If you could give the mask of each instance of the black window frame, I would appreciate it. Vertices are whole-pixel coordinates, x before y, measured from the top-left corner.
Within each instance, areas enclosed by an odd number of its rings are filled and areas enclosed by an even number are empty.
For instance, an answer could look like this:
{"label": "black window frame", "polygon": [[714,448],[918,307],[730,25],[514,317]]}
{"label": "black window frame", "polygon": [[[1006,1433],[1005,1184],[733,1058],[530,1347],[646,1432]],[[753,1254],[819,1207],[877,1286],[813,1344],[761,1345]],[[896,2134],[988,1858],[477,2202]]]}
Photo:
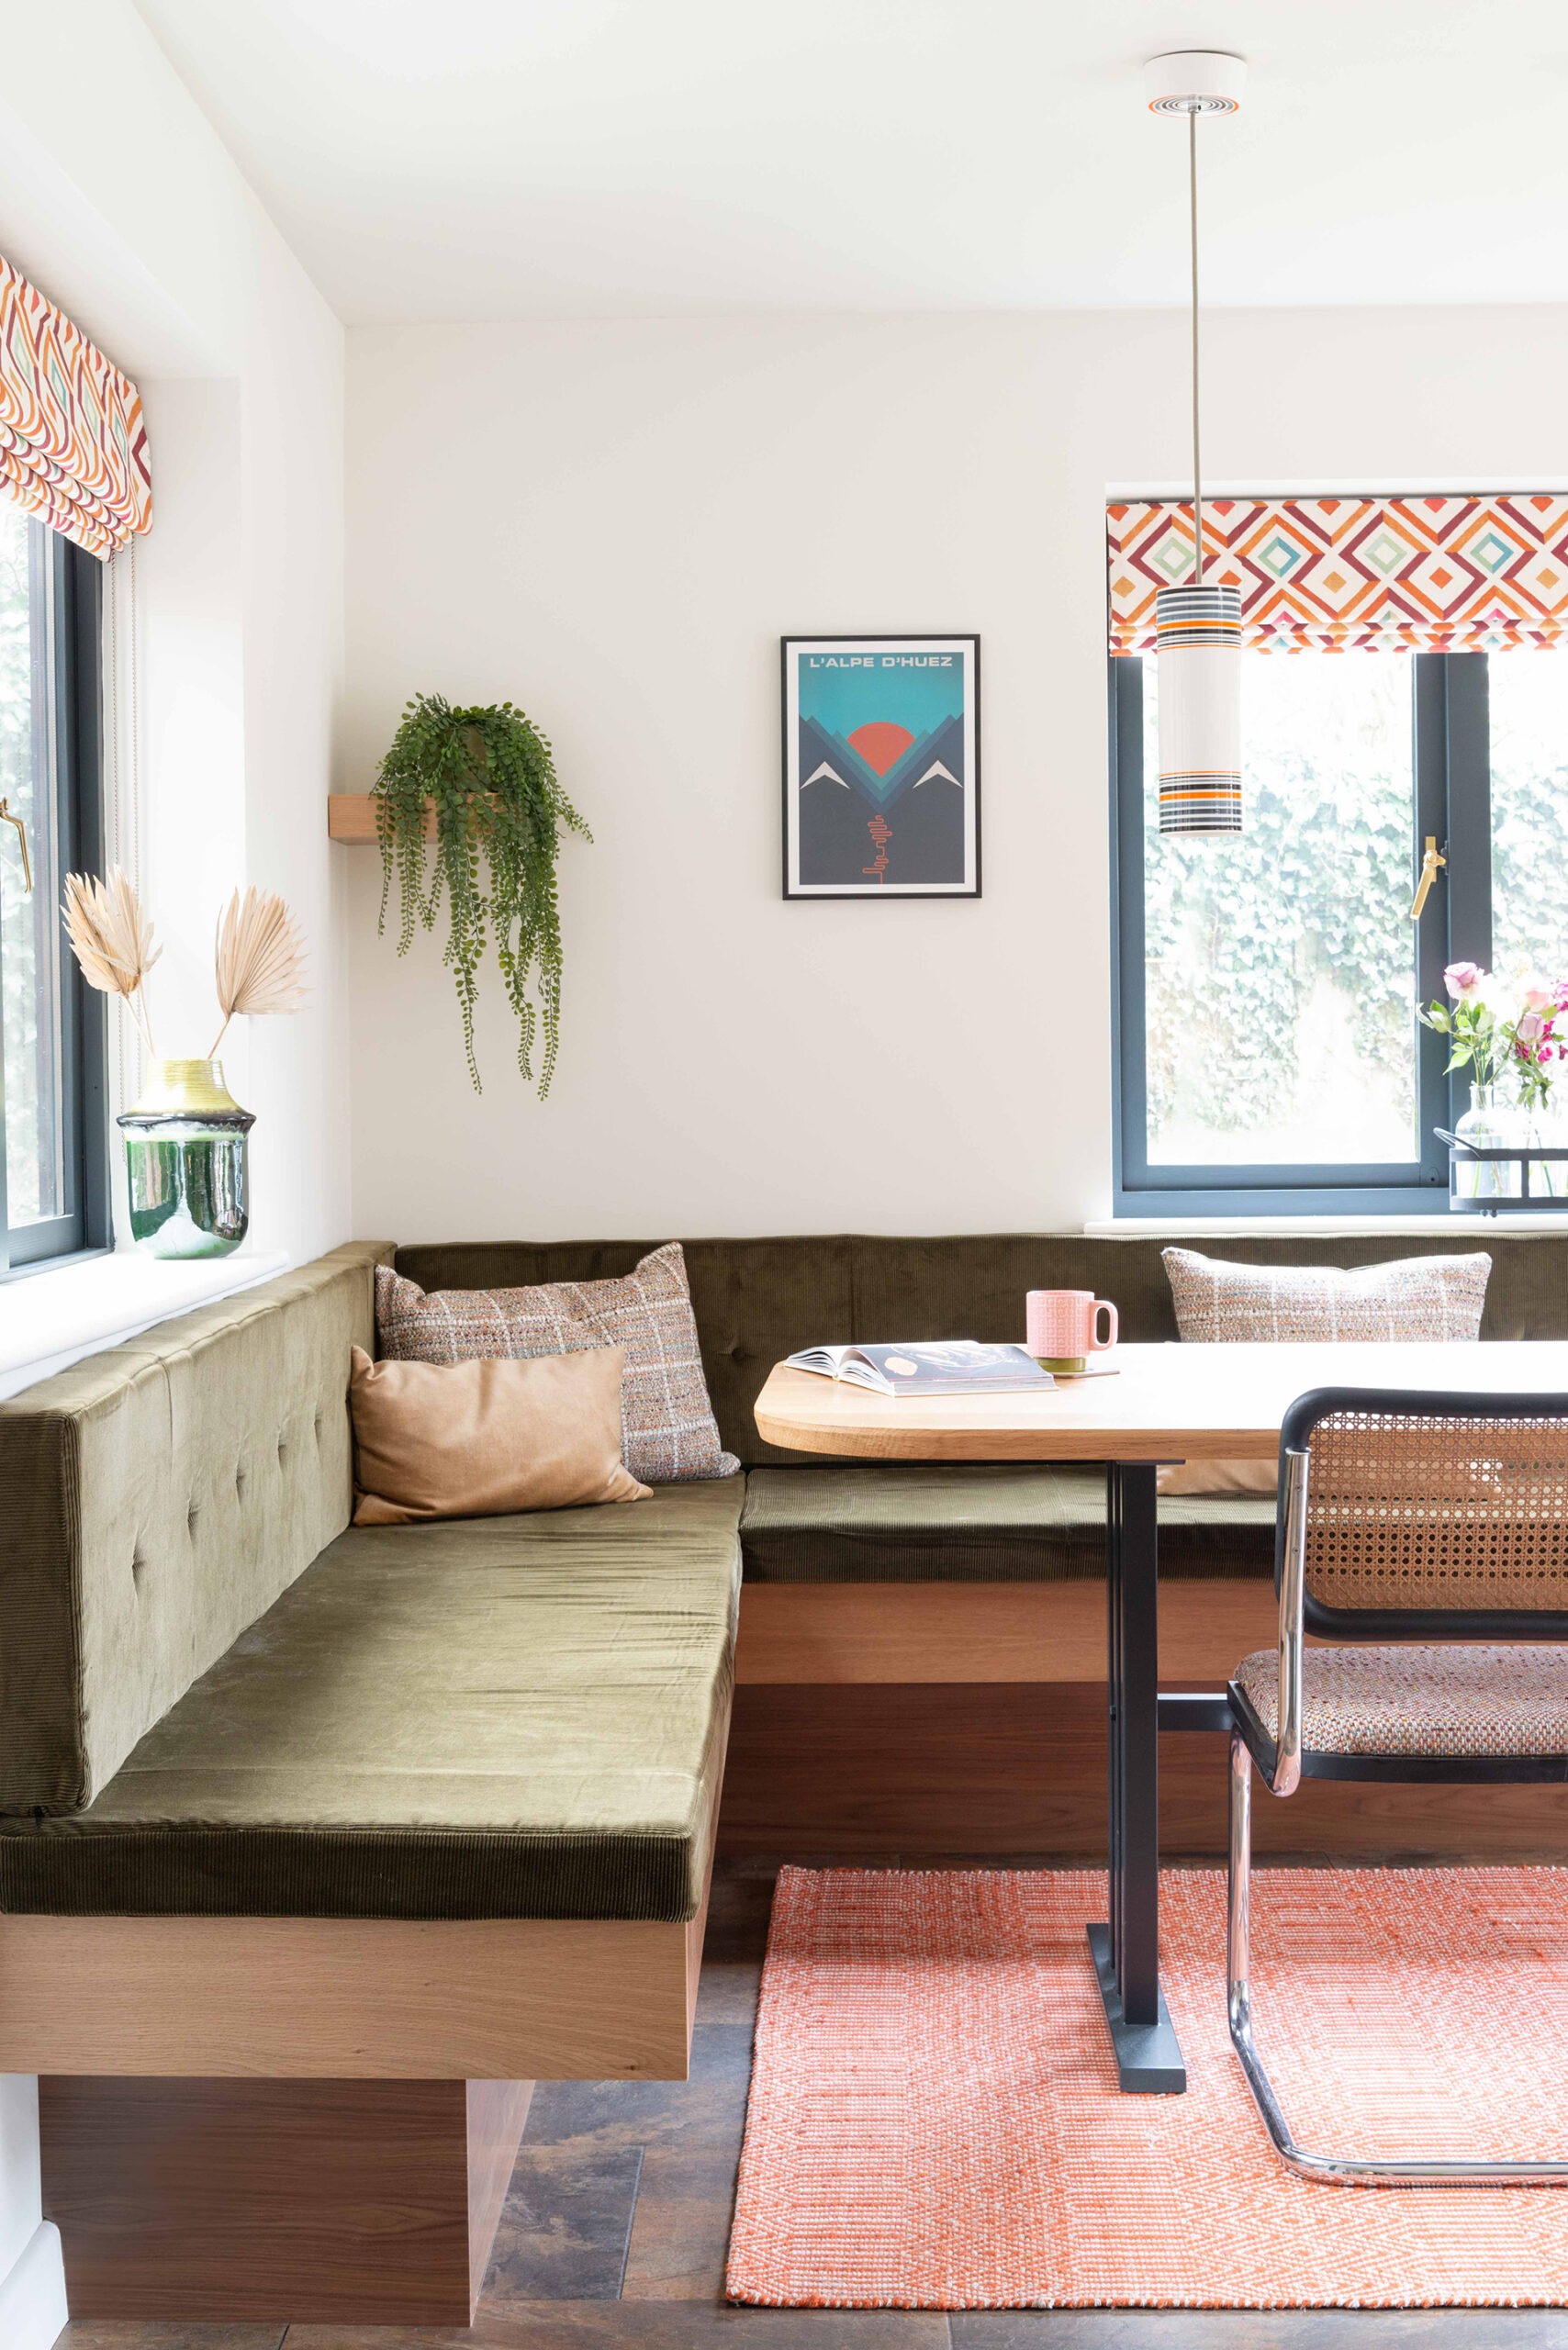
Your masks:
{"label": "black window frame", "polygon": [[[1423,1028],[1417,1031],[1417,1116],[1422,1155],[1405,1163],[1337,1168],[1290,1164],[1150,1167],[1148,1159],[1142,659],[1114,655],[1109,664],[1112,921],[1114,1213],[1117,1217],[1425,1214],[1446,1211],[1449,1180],[1446,1150],[1434,1135],[1469,1104],[1459,1078],[1447,1077],[1445,1040]],[[1442,969],[1459,958],[1490,966],[1492,953],[1491,792],[1486,655],[1410,655],[1414,772],[1411,879],[1414,891],[1426,837],[1435,837],[1448,860],[1430,893],[1417,928],[1417,997],[1422,1003],[1442,994]]]}
{"label": "black window frame", "polygon": [[[69,1208],[64,1214],[11,1227],[6,1211],[4,1065],[0,1058],[0,1281],[106,1250],[112,1245],[107,1119],[107,1031],[105,999],[85,983],[73,956],[62,948],[60,966],[60,1009],[64,1156]],[[34,522],[46,553],[46,590],[50,599],[52,723],[55,750],[57,841],[54,870],[101,873],[103,866],[102,731],[103,565],[89,553]]]}

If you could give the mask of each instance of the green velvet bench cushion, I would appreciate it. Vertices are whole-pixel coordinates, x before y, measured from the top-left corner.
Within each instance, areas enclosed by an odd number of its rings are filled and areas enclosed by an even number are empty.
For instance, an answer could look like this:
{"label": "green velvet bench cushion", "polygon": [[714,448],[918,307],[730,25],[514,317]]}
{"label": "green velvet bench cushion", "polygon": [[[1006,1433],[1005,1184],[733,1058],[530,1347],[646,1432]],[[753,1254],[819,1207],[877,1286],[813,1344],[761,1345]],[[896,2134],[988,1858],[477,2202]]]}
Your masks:
{"label": "green velvet bench cushion", "polygon": [[645,1503],[343,1533],[146,1734],[94,1803],[73,1817],[0,1821],[0,1908],[25,1913],[686,1919],[701,1898],[722,1777],[738,1583],[737,1528],[744,1479],[662,1487]]}
{"label": "green velvet bench cushion", "polygon": [[[750,1472],[740,1528],[745,1577],[757,1582],[1059,1581],[1103,1577],[1105,1568],[1105,1474],[1094,1466],[855,1463],[827,1467],[761,1468]],[[1159,1501],[1159,1570],[1165,1577],[1268,1578],[1273,1571],[1275,1505],[1264,1497],[1170,1497]]]}

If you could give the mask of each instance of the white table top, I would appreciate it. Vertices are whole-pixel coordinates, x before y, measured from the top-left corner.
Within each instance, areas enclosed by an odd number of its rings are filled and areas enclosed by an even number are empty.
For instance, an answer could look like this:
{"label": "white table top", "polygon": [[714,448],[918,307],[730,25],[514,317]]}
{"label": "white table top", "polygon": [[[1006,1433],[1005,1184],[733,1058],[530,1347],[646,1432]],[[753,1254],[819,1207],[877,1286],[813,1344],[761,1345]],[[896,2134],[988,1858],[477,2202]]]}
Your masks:
{"label": "white table top", "polygon": [[772,1371],[755,1408],[758,1433],[774,1445],[822,1454],[907,1460],[1172,1460],[1184,1459],[1275,1458],[1282,1416],[1297,1396],[1321,1385],[1448,1392],[1551,1393],[1568,1409],[1568,1341],[1499,1341],[1449,1344],[1126,1344],[1097,1359],[1115,1367],[1116,1376],[1061,1382],[1053,1391],[898,1400],[780,1365]]}

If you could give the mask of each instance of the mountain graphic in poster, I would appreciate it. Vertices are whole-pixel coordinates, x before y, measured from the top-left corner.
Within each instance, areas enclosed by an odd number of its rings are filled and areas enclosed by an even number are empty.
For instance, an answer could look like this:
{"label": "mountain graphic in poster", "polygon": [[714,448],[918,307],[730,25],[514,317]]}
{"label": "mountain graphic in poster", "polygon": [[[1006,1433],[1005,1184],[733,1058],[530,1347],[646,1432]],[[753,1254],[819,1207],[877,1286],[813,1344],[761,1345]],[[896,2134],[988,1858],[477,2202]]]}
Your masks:
{"label": "mountain graphic in poster", "polygon": [[953,713],[923,733],[890,721],[867,721],[846,736],[834,733],[815,719],[802,716],[800,722],[799,855],[801,882],[808,886],[961,884],[965,877],[965,753],[963,716]]}

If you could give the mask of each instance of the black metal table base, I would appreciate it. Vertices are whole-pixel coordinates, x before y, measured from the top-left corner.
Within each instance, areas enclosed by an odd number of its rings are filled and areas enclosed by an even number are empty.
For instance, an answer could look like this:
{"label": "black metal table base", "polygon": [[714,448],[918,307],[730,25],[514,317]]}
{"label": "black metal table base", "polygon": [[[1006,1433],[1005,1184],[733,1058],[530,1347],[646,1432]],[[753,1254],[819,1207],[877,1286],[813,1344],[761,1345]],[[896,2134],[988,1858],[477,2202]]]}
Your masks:
{"label": "black metal table base", "polygon": [[1178,2094],[1186,2091],[1187,2078],[1182,2053],[1162,1995],[1157,1990],[1157,2017],[1153,2024],[1128,2022],[1124,2016],[1107,1924],[1090,1924],[1088,1939],[1116,2059],[1120,2089],[1126,2093]]}
{"label": "black metal table base", "polygon": [[1110,1916],[1108,1925],[1089,1927],[1089,1937],[1124,2091],[1174,2094],[1186,2088],[1185,2065],[1159,1986],[1158,1572],[1157,1470],[1153,1463],[1111,1463],[1107,1472],[1107,1514],[1110,1849]]}

